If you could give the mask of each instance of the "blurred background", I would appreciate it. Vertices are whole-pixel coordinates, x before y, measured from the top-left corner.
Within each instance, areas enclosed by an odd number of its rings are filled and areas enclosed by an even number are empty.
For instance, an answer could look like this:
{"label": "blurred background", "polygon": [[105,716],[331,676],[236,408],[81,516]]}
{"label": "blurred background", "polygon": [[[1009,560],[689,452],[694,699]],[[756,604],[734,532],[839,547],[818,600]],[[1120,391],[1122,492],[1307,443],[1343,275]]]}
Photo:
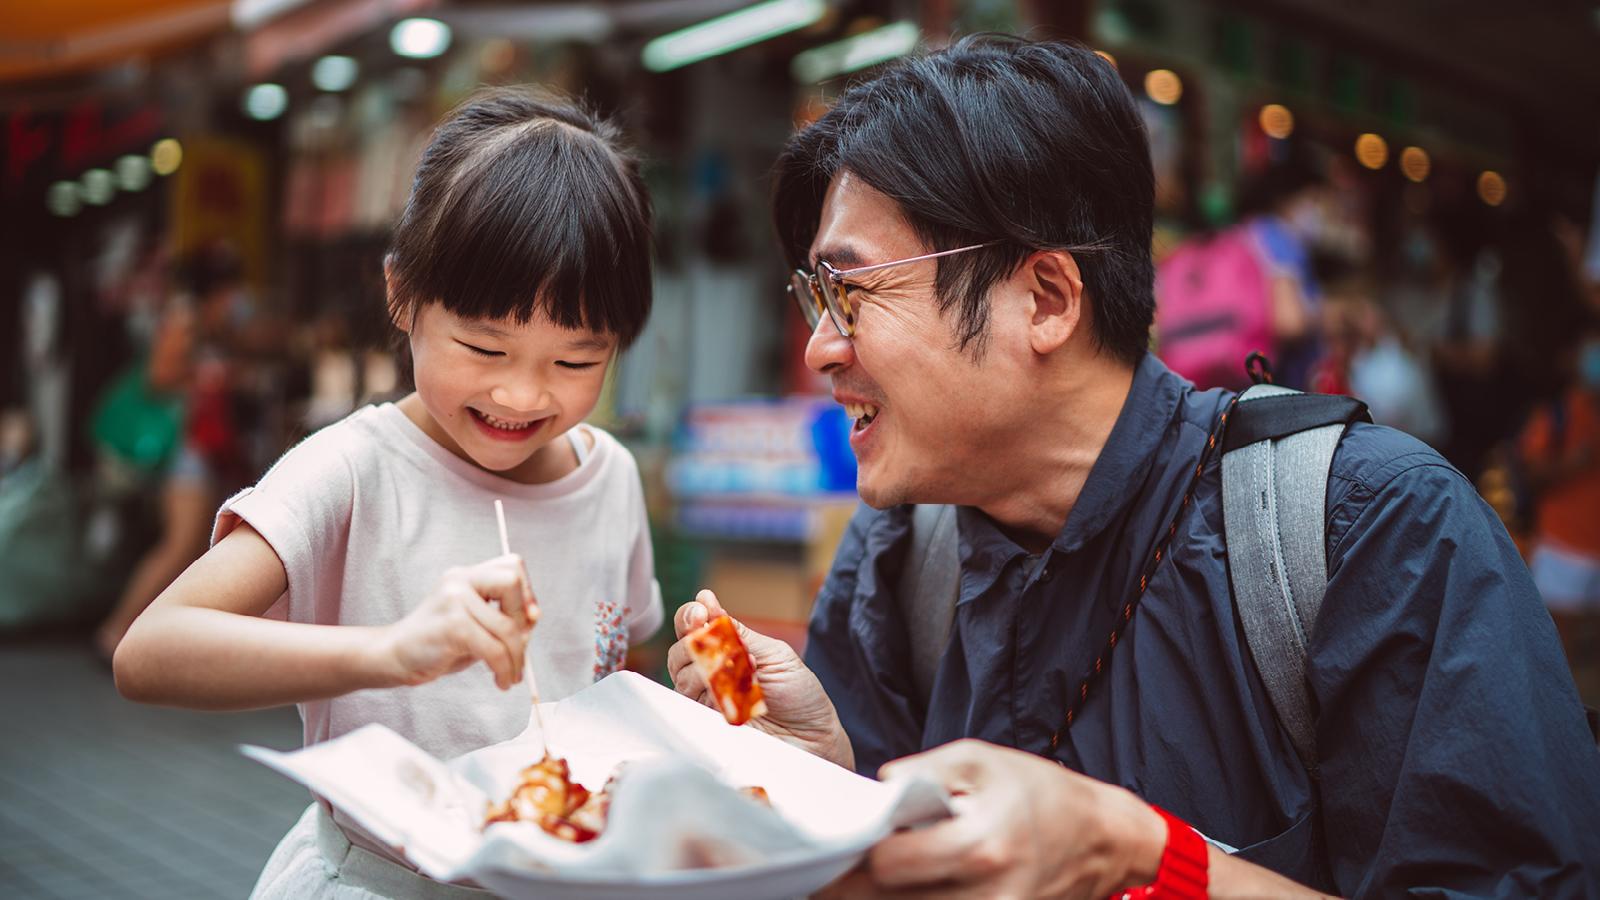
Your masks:
{"label": "blurred background", "polygon": [[[1201,385],[1243,385],[1243,354],[1264,348],[1282,384],[1362,397],[1376,417],[1434,445],[1475,482],[1529,557],[1587,702],[1600,705],[1600,236],[1594,225],[1600,133],[1600,3],[1548,0],[1537,9],[1489,0],[1316,3],[1311,0],[671,0],[598,3],[517,3],[499,0],[58,0],[0,9],[0,719],[0,883],[29,896],[242,896],[305,794],[235,756],[235,741],[299,745],[293,711],[210,717],[132,707],[116,699],[105,661],[129,621],[205,548],[213,510],[307,432],[404,390],[383,305],[381,257],[432,122],[482,84],[540,83],[583,97],[620,121],[643,156],[657,214],[655,312],[643,339],[620,361],[595,418],[634,450],[646,479],[659,576],[670,609],[708,585],[753,626],[802,644],[809,607],[855,499],[845,419],[800,359],[807,332],[783,291],[786,273],[767,220],[768,169],[786,138],[876,65],[976,30],[1071,38],[1098,49],[1123,77],[1143,108],[1157,177],[1158,353]],[[660,675],[666,640],[635,648],[630,665]]]}

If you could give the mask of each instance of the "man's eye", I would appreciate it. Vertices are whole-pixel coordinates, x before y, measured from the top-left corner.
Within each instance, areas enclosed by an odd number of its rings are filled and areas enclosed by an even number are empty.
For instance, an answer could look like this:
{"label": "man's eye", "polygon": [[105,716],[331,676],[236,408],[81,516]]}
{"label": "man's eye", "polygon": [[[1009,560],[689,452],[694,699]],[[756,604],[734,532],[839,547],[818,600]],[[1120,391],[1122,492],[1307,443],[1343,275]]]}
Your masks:
{"label": "man's eye", "polygon": [[573,370],[584,370],[592,368],[599,364],[594,362],[576,362],[558,361],[556,364],[561,367]]}
{"label": "man's eye", "polygon": [[474,353],[486,357],[500,357],[505,355],[503,352],[490,350],[486,349],[459,341],[456,342],[462,345]]}

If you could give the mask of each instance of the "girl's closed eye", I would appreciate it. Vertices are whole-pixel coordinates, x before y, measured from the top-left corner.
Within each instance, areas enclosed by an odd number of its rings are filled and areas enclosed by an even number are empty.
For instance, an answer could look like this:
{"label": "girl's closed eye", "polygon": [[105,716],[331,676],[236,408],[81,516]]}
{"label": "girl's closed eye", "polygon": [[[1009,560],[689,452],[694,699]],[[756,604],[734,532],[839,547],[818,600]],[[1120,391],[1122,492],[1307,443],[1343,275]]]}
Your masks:
{"label": "girl's closed eye", "polygon": [[562,361],[557,361],[557,365],[564,368],[572,370],[586,370],[601,364],[597,362],[584,362]]}
{"label": "girl's closed eye", "polygon": [[463,342],[458,340],[457,343],[478,355],[491,358],[505,356],[504,352],[486,349],[481,347]]}

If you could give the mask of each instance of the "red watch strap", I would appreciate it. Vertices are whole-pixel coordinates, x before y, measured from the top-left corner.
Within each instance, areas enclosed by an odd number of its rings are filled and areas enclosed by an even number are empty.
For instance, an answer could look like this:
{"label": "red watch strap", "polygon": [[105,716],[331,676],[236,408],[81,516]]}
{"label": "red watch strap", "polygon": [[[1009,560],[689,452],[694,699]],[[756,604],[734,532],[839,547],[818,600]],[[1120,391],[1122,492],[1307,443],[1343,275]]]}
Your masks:
{"label": "red watch strap", "polygon": [[1206,900],[1208,896],[1208,849],[1205,840],[1191,826],[1162,809],[1151,805],[1167,824],[1167,839],[1159,865],[1156,880],[1152,883],[1120,891],[1113,895],[1111,900]]}

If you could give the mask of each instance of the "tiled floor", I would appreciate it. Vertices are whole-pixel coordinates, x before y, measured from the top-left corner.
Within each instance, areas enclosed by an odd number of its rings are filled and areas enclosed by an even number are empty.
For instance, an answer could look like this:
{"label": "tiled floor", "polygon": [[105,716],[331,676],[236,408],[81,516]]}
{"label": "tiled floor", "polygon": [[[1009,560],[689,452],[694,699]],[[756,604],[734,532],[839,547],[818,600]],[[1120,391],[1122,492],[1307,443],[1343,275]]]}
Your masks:
{"label": "tiled floor", "polygon": [[119,698],[107,669],[81,644],[55,641],[0,646],[0,898],[93,898],[244,898],[273,847],[310,800],[306,790],[236,752],[240,742],[290,749],[300,746],[300,720],[291,708],[232,714],[207,714],[139,706]]}

